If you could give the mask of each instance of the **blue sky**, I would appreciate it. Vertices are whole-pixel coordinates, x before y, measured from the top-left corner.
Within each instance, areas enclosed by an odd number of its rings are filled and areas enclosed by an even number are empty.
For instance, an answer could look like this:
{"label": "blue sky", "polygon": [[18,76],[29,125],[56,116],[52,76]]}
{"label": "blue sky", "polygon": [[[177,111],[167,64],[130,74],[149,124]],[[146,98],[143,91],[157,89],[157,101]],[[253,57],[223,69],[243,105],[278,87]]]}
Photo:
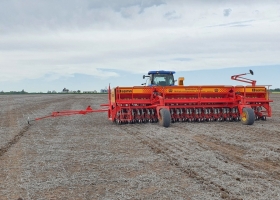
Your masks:
{"label": "blue sky", "polygon": [[256,73],[251,77],[257,80],[259,84],[271,84],[273,88],[280,87],[279,75],[280,61],[280,2],[271,0],[226,1],[214,0],[209,1],[197,0],[121,0],[115,1],[87,0],[59,1],[29,0],[23,1],[17,0],[1,1],[0,12],[0,91],[18,91],[23,89],[29,92],[45,92],[49,90],[61,91],[65,87],[71,90],[98,90],[107,87],[110,82],[114,86],[130,86],[143,84],[142,75],[150,70],[172,70],[176,71],[175,77],[184,76],[186,85],[200,84],[242,84],[230,80],[230,75],[246,72],[252,68]]}

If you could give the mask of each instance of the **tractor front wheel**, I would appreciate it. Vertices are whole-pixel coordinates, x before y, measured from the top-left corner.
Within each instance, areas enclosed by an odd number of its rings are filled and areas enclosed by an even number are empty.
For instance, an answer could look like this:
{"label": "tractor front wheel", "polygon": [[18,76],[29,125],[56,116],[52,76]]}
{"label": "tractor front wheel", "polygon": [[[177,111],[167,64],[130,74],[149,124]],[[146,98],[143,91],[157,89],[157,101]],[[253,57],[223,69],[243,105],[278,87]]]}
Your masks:
{"label": "tractor front wheel", "polygon": [[242,124],[247,125],[252,125],[254,123],[255,119],[255,114],[253,109],[251,108],[245,108],[244,107],[243,112],[241,116],[241,120]]}
{"label": "tractor front wheel", "polygon": [[171,116],[169,110],[165,109],[167,108],[163,108],[160,110],[159,123],[159,124],[166,128],[170,126],[171,120]]}

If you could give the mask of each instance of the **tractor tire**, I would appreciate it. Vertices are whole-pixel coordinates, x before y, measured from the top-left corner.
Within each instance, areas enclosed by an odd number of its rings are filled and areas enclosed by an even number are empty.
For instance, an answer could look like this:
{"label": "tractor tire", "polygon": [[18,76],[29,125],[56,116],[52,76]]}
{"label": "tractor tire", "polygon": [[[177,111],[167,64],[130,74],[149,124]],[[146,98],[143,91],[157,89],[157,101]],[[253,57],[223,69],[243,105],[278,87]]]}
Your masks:
{"label": "tractor tire", "polygon": [[252,125],[254,123],[255,119],[255,114],[253,109],[251,108],[245,108],[244,107],[243,112],[241,115],[241,120],[242,124],[247,125]]}
{"label": "tractor tire", "polygon": [[168,110],[164,108],[163,107],[160,111],[159,122],[159,124],[166,128],[170,126],[171,120],[171,116],[169,110]]}

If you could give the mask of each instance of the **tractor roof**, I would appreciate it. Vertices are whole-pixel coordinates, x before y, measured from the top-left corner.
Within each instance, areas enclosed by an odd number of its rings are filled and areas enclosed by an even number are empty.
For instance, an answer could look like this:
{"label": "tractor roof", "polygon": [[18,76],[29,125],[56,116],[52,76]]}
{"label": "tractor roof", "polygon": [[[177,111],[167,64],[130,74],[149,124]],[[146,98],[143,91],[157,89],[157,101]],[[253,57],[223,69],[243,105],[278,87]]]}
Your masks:
{"label": "tractor roof", "polygon": [[160,70],[156,71],[150,71],[149,70],[148,75],[153,74],[175,74],[175,71],[169,71]]}

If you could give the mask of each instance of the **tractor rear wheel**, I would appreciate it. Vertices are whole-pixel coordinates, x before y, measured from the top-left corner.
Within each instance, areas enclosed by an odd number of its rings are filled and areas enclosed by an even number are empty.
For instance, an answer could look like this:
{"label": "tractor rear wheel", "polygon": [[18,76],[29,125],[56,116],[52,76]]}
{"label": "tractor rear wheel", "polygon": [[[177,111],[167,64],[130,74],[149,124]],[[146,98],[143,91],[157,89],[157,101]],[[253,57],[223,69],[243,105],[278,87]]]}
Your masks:
{"label": "tractor rear wheel", "polygon": [[169,110],[168,110],[164,108],[163,107],[160,111],[159,122],[159,124],[166,128],[170,126],[171,120],[171,116]]}
{"label": "tractor rear wheel", "polygon": [[243,112],[241,116],[241,120],[242,124],[247,125],[252,125],[254,123],[255,119],[255,114],[253,109],[251,108],[245,108],[244,107]]}

